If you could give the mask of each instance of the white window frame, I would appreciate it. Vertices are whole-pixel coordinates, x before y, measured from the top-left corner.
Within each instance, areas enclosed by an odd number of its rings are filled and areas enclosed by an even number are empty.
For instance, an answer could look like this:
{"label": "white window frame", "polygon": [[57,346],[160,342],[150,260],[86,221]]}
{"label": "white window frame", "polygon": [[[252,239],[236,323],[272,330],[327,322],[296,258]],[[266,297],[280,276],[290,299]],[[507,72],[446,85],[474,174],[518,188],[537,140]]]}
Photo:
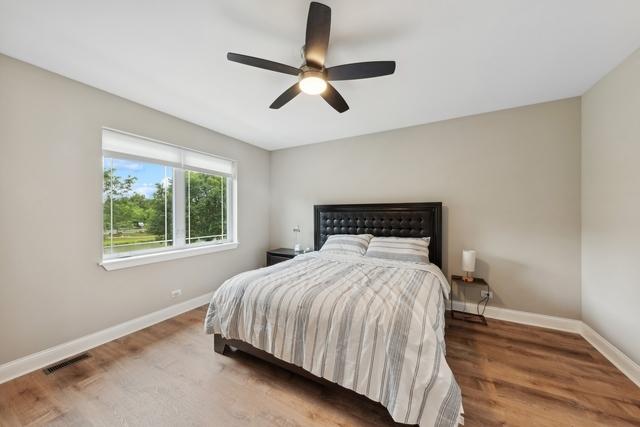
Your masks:
{"label": "white window frame", "polygon": [[[102,258],[99,264],[108,271],[211,253],[234,249],[239,247],[237,227],[237,162],[231,159],[149,138],[118,130],[104,127],[102,131],[114,132],[129,138],[131,137],[167,146],[185,153],[194,153],[231,163],[231,173],[227,174],[191,166],[178,165],[151,158],[102,150],[101,176],[104,170],[104,157],[110,157],[152,163],[173,167],[173,226],[172,247],[161,248],[133,251],[117,257],[105,257],[102,236],[104,229],[101,230],[101,244]],[[228,177],[227,181],[227,234],[228,238],[222,241],[186,244],[186,198],[184,183],[186,170]],[[102,228],[104,221],[104,214],[103,203],[101,198],[100,223]],[[104,184],[101,179],[100,193],[102,194]]]}

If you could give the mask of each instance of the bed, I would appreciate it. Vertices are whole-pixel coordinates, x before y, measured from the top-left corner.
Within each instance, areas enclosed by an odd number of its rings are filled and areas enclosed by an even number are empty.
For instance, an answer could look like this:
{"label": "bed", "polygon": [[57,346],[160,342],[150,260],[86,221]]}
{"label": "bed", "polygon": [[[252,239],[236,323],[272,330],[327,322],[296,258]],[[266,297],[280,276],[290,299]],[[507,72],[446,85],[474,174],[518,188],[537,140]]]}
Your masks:
{"label": "bed", "polygon": [[[233,347],[323,383],[335,383],[382,404],[396,422],[422,426],[455,426],[463,421],[460,390],[445,360],[444,321],[445,300],[450,294],[449,284],[440,269],[442,262],[442,203],[402,203],[397,204],[319,205],[314,207],[314,251],[272,266],[242,273],[228,280],[214,293],[205,321],[205,332],[214,335],[214,350],[222,355]],[[370,234],[374,236],[430,238],[429,265],[363,256],[328,253],[319,250],[330,235],[336,234]]]}

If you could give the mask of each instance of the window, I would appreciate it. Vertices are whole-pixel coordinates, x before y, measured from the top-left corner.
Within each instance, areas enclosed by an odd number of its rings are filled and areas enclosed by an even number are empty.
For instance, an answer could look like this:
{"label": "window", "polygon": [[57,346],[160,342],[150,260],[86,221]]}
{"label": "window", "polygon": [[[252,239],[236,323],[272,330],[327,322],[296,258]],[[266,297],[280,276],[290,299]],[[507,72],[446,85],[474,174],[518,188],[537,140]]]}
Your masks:
{"label": "window", "polygon": [[173,168],[157,164],[104,156],[103,161],[103,252],[106,257],[125,255],[139,251],[169,247],[173,245],[172,197],[173,177]]}
{"label": "window", "polygon": [[186,216],[187,222],[186,243],[191,244],[221,240],[226,241],[228,237],[227,222],[227,210],[226,205],[229,182],[229,178],[195,171],[186,170]]}
{"label": "window", "polygon": [[177,252],[200,253],[208,248],[220,249],[224,244],[235,243],[234,206],[235,164],[230,160],[107,129],[102,129],[103,169],[103,265],[116,264],[111,261],[144,255],[146,259],[153,259],[147,255],[164,254],[159,260]]}

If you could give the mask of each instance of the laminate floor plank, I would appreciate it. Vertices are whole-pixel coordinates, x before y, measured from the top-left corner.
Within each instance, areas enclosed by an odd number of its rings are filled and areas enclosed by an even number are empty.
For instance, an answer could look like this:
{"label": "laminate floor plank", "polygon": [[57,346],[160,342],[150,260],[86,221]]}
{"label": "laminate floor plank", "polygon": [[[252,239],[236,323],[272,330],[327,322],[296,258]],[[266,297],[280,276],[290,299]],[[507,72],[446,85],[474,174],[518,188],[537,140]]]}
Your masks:
{"label": "laminate floor plank", "polygon": [[[350,391],[325,387],[239,352],[224,357],[214,353],[212,339],[201,331],[206,308],[202,307],[91,350],[91,357],[48,375],[38,371],[0,385],[0,426],[218,426],[397,426],[383,407]],[[579,335],[488,319],[488,327],[447,318],[447,359],[462,389],[466,426],[640,426],[640,390]]]}

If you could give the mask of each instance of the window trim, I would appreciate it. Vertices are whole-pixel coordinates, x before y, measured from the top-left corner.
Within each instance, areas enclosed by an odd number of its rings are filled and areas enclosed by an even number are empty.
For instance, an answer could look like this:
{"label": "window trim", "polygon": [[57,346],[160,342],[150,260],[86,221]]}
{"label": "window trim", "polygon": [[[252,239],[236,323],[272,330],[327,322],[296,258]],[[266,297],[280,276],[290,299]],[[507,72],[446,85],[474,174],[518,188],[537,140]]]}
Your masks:
{"label": "window trim", "polygon": [[118,258],[106,259],[99,263],[105,270],[110,271],[143,265],[178,259],[218,252],[239,248],[239,241],[229,242],[214,244],[204,244],[200,246],[192,247],[182,247],[177,249],[131,256]]}
{"label": "window trim", "polygon": [[[229,178],[227,182],[227,240],[213,242],[205,242],[179,245],[175,243],[171,247],[151,250],[141,250],[138,254],[134,253],[117,258],[105,257],[102,238],[104,219],[104,212],[102,199],[100,206],[100,217],[101,231],[100,235],[101,261],[97,263],[108,271],[116,270],[148,264],[224,251],[238,248],[239,244],[238,238],[237,213],[237,188],[238,184],[237,177],[237,161],[221,156],[198,150],[185,147],[107,127],[102,127],[100,131],[106,130],[145,140],[152,142],[171,146],[182,150],[189,151],[225,160],[231,162],[232,172],[231,174],[210,171],[192,167],[182,168],[171,165],[174,169],[174,183],[177,168],[183,171],[188,170],[221,176]],[[100,176],[103,176],[104,164],[104,156],[110,156],[123,159],[140,161],[162,165],[167,165],[155,159],[151,159],[119,153],[101,149]],[[176,195],[174,191],[173,204],[174,213],[173,217],[175,222]],[[100,194],[102,194],[104,184],[101,178],[100,183]],[[177,204],[184,207],[185,199]],[[176,236],[175,224],[173,239]]]}

